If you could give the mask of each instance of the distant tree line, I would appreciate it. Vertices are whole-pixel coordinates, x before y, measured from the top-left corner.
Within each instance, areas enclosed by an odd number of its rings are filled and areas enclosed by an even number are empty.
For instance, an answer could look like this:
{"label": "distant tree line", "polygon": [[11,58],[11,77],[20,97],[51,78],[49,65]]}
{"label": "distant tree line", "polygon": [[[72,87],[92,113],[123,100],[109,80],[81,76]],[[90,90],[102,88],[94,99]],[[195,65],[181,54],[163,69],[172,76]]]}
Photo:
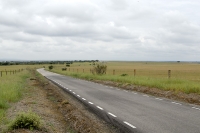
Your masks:
{"label": "distant tree line", "polygon": [[87,62],[92,63],[99,62],[99,60],[74,60],[72,61],[2,61],[0,62],[0,66],[15,65],[31,65],[46,64],[64,64],[69,65],[74,63],[75,62],[84,63],[82,62]]}

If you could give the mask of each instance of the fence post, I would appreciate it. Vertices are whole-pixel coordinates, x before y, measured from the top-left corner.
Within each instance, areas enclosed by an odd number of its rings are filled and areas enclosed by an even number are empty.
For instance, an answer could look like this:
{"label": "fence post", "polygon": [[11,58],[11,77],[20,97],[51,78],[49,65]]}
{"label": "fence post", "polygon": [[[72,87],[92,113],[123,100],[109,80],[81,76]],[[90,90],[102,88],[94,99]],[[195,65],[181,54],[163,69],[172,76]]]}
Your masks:
{"label": "fence post", "polygon": [[136,75],[136,69],[134,69],[134,78]]}
{"label": "fence post", "polygon": [[70,72],[70,67],[69,70]]}
{"label": "fence post", "polygon": [[115,75],[115,70],[113,70],[113,75]]}
{"label": "fence post", "polygon": [[168,79],[170,79],[171,75],[171,70],[168,70]]}

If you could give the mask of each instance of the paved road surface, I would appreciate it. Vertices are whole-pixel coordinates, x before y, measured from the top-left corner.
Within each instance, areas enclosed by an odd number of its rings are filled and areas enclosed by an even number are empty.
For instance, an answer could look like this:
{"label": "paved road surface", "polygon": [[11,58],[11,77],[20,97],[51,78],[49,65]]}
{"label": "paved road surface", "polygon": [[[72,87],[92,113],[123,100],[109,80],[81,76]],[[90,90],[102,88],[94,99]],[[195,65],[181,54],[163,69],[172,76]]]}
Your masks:
{"label": "paved road surface", "polygon": [[183,103],[162,98],[159,98],[140,93],[130,91],[126,91],[118,88],[112,87],[107,86],[95,83],[77,79],[49,72],[42,69],[37,69],[40,73],[60,86],[68,92],[75,96],[75,97],[84,103],[86,103],[95,111],[103,117],[108,121],[119,126],[121,128],[128,127],[123,131],[128,132],[153,133],[200,133],[200,106]]}

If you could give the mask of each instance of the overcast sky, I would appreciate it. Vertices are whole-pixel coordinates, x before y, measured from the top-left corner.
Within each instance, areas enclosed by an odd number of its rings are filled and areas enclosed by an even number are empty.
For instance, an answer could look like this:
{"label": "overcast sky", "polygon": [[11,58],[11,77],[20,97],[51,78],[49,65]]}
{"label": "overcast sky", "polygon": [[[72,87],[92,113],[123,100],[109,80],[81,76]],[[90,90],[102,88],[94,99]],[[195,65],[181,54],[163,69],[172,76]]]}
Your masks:
{"label": "overcast sky", "polygon": [[143,61],[200,61],[200,0],[0,0],[0,59],[40,60],[114,60]]}

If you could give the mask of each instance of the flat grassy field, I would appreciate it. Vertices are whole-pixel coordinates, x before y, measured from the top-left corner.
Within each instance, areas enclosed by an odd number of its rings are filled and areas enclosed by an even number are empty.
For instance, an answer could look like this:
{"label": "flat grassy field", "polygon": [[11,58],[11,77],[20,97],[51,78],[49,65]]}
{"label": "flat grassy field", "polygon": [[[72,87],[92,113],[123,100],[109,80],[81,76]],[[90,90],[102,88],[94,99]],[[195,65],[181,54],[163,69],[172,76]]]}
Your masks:
{"label": "flat grassy field", "polygon": [[[181,63],[175,62],[104,62],[105,65],[107,65],[107,71],[106,75],[104,75],[100,76],[91,74],[89,70],[93,68],[93,63],[83,62],[85,63],[80,63],[76,62],[78,63],[74,63],[69,67],[67,67],[67,71],[62,71],[62,68],[66,67],[64,66],[66,65],[54,65],[53,64],[54,68],[52,71],[59,73],[73,76],[88,79],[107,80],[125,83],[127,83],[146,86],[151,87],[155,87],[160,89],[167,90],[181,91],[187,93],[199,93],[200,95],[200,64],[198,63],[189,63],[185,62]],[[168,70],[171,70],[170,78],[169,79]],[[127,76],[120,76],[123,74],[127,74]],[[134,71],[135,68],[135,73]]]}
{"label": "flat grassy field", "polygon": [[2,122],[6,122],[5,113],[8,108],[9,108],[11,102],[12,103],[18,101],[21,97],[22,96],[22,92],[24,89],[24,88],[26,81],[25,81],[26,79],[29,75],[28,71],[24,70],[15,74],[9,75],[11,74],[5,75],[4,74],[1,78],[0,76],[0,125]]}

